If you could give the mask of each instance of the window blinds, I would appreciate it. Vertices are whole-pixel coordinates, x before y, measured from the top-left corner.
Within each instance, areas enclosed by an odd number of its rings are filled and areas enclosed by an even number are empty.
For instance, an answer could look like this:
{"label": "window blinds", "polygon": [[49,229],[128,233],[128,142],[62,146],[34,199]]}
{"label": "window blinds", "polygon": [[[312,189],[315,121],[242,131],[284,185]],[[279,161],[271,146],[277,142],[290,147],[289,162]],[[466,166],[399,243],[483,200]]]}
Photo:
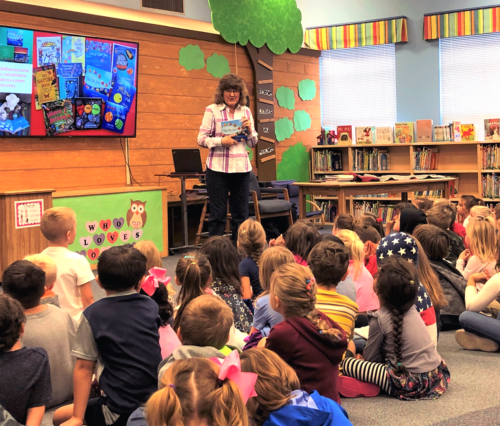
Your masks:
{"label": "window blinds", "polygon": [[500,77],[500,33],[440,39],[441,103],[442,124],[447,124],[454,120],[459,121],[463,124],[476,124],[476,139],[484,142],[484,118],[500,118],[500,103],[497,93],[498,82]]}
{"label": "window blinds", "polygon": [[393,126],[397,119],[396,100],[395,47],[394,43],[385,45],[322,51],[320,63],[321,104],[322,112],[322,127],[336,129],[336,126],[350,125],[355,126]]}

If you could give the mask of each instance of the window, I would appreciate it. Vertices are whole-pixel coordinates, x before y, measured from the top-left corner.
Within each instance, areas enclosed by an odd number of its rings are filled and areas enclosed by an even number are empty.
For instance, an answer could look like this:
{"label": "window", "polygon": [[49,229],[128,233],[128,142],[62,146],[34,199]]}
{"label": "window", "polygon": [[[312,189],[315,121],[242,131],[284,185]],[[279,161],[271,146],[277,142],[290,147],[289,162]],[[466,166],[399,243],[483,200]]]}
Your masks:
{"label": "window", "polygon": [[142,8],[148,8],[165,11],[181,13],[184,13],[184,4],[183,0],[142,0]]}
{"label": "window", "polygon": [[396,100],[395,47],[394,43],[385,45],[322,51],[320,71],[322,121],[322,127],[335,129],[338,125],[367,126],[393,126],[397,119]]}
{"label": "window", "polygon": [[500,75],[500,33],[493,34],[477,35],[465,37],[457,37],[440,40],[441,98],[441,108],[442,124],[448,124],[454,120],[459,121],[463,124],[476,124],[476,139],[484,142],[484,118],[500,118],[500,102],[497,94]]}

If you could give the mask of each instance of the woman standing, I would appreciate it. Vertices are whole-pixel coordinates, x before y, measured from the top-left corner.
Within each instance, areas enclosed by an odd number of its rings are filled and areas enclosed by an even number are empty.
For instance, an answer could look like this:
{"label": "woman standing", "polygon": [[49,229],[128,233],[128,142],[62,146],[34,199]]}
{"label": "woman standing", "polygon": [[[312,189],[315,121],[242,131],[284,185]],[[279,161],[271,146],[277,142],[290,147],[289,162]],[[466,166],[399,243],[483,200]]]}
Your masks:
{"label": "woman standing", "polygon": [[[226,74],[221,79],[214,95],[214,103],[207,106],[198,137],[198,145],[210,150],[206,164],[206,173],[207,187],[210,204],[209,225],[209,236],[224,235],[227,217],[227,202],[229,198],[232,221],[232,240],[237,239],[239,225],[248,218],[249,190],[249,176],[252,169],[246,149],[246,145],[252,148],[256,146],[258,138],[250,109],[246,106],[248,93],[244,82],[237,74]],[[242,119],[242,127],[247,129],[248,137],[246,143],[237,141],[230,135],[222,137],[221,121]]]}

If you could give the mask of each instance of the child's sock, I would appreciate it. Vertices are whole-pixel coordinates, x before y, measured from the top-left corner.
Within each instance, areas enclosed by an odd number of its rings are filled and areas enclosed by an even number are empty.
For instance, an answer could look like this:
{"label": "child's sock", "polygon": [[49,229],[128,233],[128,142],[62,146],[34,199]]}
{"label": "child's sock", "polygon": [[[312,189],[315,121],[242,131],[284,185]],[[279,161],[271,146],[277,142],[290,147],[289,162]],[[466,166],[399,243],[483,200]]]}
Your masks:
{"label": "child's sock", "polygon": [[472,333],[470,333],[462,329],[456,332],[455,336],[457,343],[465,349],[470,350],[478,350],[488,352],[495,352],[499,350],[499,345],[495,342],[489,339],[478,336]]}

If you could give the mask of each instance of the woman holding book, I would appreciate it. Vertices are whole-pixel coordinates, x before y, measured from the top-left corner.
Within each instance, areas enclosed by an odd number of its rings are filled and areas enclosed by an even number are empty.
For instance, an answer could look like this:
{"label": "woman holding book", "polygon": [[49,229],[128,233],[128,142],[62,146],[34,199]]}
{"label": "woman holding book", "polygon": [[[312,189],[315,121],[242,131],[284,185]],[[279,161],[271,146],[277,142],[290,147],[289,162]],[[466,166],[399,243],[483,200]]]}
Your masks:
{"label": "woman holding book", "polygon": [[[237,239],[239,225],[248,218],[249,190],[249,180],[252,167],[249,160],[246,146],[253,148],[257,145],[258,136],[250,109],[246,106],[248,93],[244,82],[238,75],[229,73],[223,76],[215,92],[214,103],[207,107],[198,135],[198,145],[209,149],[206,165],[206,173],[207,189],[210,203],[209,226],[209,236],[224,235],[227,217],[227,203],[229,197],[232,219],[232,240]],[[224,123],[232,120],[241,120],[236,125],[247,132],[246,141],[235,134],[225,135],[222,128],[234,123]]]}

